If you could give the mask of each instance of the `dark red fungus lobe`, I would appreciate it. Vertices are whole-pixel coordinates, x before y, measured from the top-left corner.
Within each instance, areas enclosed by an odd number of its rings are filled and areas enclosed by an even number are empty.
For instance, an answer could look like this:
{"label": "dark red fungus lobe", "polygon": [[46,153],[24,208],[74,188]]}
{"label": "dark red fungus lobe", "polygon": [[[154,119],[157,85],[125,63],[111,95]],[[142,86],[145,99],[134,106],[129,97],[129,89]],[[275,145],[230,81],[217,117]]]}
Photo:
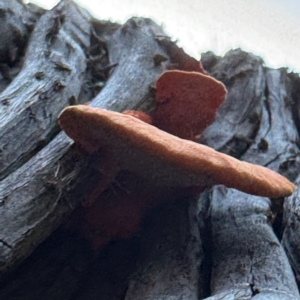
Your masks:
{"label": "dark red fungus lobe", "polygon": [[194,140],[195,136],[200,134],[215,120],[216,112],[226,97],[226,89],[224,85],[210,76],[195,72],[186,72],[175,70],[163,73],[156,83],[156,96],[157,106],[152,115],[153,125],[160,129],[177,136],[181,138]]}
{"label": "dark red fungus lobe", "polygon": [[138,176],[130,172],[119,172],[114,184],[111,184],[109,188],[101,194],[91,206],[80,208],[81,212],[81,224],[79,228],[80,232],[91,244],[93,248],[97,250],[109,242],[114,240],[131,238],[139,232],[144,215],[154,207],[163,203],[170,202],[187,196],[192,197],[197,193],[192,189],[181,189],[155,186],[151,182],[142,179]]}

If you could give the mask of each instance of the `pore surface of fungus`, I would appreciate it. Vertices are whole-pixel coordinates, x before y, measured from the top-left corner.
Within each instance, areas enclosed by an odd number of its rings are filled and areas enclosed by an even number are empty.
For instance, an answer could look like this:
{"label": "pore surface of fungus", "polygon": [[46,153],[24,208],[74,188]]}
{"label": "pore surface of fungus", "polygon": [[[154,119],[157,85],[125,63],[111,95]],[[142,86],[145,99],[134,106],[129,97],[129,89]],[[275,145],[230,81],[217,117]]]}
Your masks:
{"label": "pore surface of fungus", "polygon": [[226,97],[226,89],[224,85],[212,77],[198,72],[188,72],[174,70],[167,71],[160,76],[156,83],[156,97],[157,105],[152,115],[154,125],[163,130],[179,137],[193,140],[195,136],[201,134],[205,128],[211,124],[215,119],[216,112]]}
{"label": "pore surface of fungus", "polygon": [[121,239],[127,239],[136,235],[140,228],[140,224],[146,212],[157,205],[178,199],[182,199],[186,196],[193,196],[192,191],[187,191],[180,189],[172,189],[154,186],[148,181],[131,172],[121,171],[113,182],[101,195],[97,197],[92,205],[81,207],[76,211],[74,215],[71,229],[75,230],[85,237],[91,243],[92,247],[96,250],[111,241]]}
{"label": "pore surface of fungus", "polygon": [[65,108],[59,117],[59,122],[63,130],[74,140],[90,153],[99,152],[104,152],[119,170],[128,170],[159,186],[187,188],[193,187],[200,191],[215,184],[222,184],[255,195],[274,198],[288,196],[294,191],[295,187],[292,183],[282,176],[267,168],[241,161],[203,145],[174,136],[131,116],[98,108],[93,108],[82,105]]}

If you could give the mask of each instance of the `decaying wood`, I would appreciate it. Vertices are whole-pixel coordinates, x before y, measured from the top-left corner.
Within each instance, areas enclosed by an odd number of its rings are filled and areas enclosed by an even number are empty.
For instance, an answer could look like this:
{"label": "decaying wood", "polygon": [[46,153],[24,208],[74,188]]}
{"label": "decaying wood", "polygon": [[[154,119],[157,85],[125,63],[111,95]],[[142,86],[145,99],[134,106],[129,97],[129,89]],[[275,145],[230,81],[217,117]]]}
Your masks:
{"label": "decaying wood", "polygon": [[[164,35],[160,27],[155,24],[151,19],[133,18],[128,21],[108,39],[107,44],[109,51],[110,63],[115,66],[113,72],[113,76],[110,77],[106,85],[98,95],[91,103],[92,107],[101,107],[115,111],[122,111],[128,109],[142,109],[149,106],[153,100],[153,88],[157,79],[167,67],[169,59],[166,51],[160,47],[156,40],[156,35]],[[157,64],[154,58],[158,55],[165,56],[167,60]],[[186,60],[190,59],[185,53]]]}
{"label": "decaying wood", "polygon": [[0,97],[0,125],[0,143],[1,147],[0,178],[4,178],[27,160],[37,148],[46,144],[57,129],[57,116],[64,107],[76,101],[80,92],[86,68],[85,50],[90,47],[90,36],[91,28],[89,16],[72,3],[61,2],[57,7],[43,15],[38,22],[32,34],[26,53],[22,70]]}
{"label": "decaying wood", "polygon": [[[0,214],[0,250],[1,272],[5,271],[29,255],[41,241],[47,237],[61,222],[64,216],[71,212],[80,202],[95,183],[90,178],[95,171],[89,166],[88,159],[84,160],[77,152],[70,149],[72,142],[64,133],[60,133],[47,145],[27,162],[0,182],[0,197],[1,201]],[[155,64],[154,57],[158,54],[168,56],[156,41],[155,36],[164,34],[160,28],[150,20],[137,18],[130,20],[108,37],[104,35],[105,44],[109,53],[110,64],[115,64],[114,71],[100,94],[92,101],[91,105],[114,110],[133,109],[145,101],[149,103],[152,99],[151,88],[158,77],[167,67],[167,62],[163,62],[159,65]],[[68,24],[64,15],[69,7],[76,12],[78,8],[72,2],[64,1],[51,11],[53,12],[46,13],[39,22],[44,30],[44,18],[48,18],[52,22],[57,22],[59,26],[62,19]],[[40,35],[33,33],[29,47],[32,53],[35,44],[39,44]],[[10,86],[17,87],[22,86],[22,76],[26,76],[21,73]],[[30,123],[37,120],[31,121],[35,116],[25,109],[26,114],[22,121]],[[42,101],[36,102],[36,109],[49,115]],[[30,87],[28,93],[36,94],[37,85]],[[80,71],[78,85],[82,87],[84,79]],[[13,103],[6,108],[15,114],[19,112],[16,107],[14,112],[12,111]],[[60,57],[58,64],[67,63],[65,58]],[[70,71],[62,67],[65,76],[69,76]],[[70,97],[66,97],[64,105],[68,105]],[[35,56],[30,52],[27,57]],[[34,84],[39,84],[34,77]],[[38,130],[42,136],[44,131]],[[34,32],[39,32],[38,26]],[[78,50],[79,56],[83,53]],[[53,125],[55,120],[51,117]],[[75,92],[74,87],[71,92]],[[60,111],[55,108],[56,112]],[[39,143],[38,139],[34,140]]]}
{"label": "decaying wood", "polygon": [[[299,286],[300,278],[300,238],[299,234],[300,224],[300,220],[299,216],[300,210],[300,199],[299,195],[300,191],[300,176],[298,175],[295,183],[298,188],[294,194],[286,199],[284,204],[283,221],[283,230],[282,243],[285,250],[288,256],[290,263],[294,270],[296,279]],[[291,82],[291,93],[293,101],[292,106],[292,111],[296,126],[299,133],[300,127],[300,116],[299,112],[300,92],[300,78],[295,74],[290,74]],[[290,163],[289,160],[286,166],[288,168],[295,163],[292,159]]]}
{"label": "decaying wood", "polygon": [[203,298],[204,291],[203,290],[204,275],[199,272],[204,256],[199,231],[197,225],[197,209],[195,199],[180,199],[180,201],[167,205],[159,207],[145,220],[145,228],[141,240],[140,255],[137,261],[137,270],[129,282],[128,289],[125,300],[159,299],[195,299]]}
{"label": "decaying wood", "polygon": [[233,51],[226,54],[223,59],[218,58],[211,53],[203,54],[202,61],[205,68],[215,77],[223,82],[228,90],[227,98],[217,113],[216,121],[209,127],[205,131],[201,137],[201,142],[220,151],[239,158],[249,147],[258,129],[262,112],[262,106],[260,104],[263,100],[265,87],[264,72],[261,59],[252,55],[239,51]]}
{"label": "decaying wood", "polygon": [[[132,18],[123,25],[97,21],[71,1],[63,1],[53,10],[45,12],[34,6],[25,5],[18,1],[5,2],[5,8],[0,7],[0,19],[9,31],[16,32],[20,42],[15,45],[15,39],[8,39],[7,48],[0,47],[6,58],[0,65],[0,101],[0,178],[0,299],[65,299],[76,300],[95,299],[272,299],[296,299],[300,297],[290,264],[294,269],[298,281],[300,271],[299,262],[299,191],[285,201],[282,246],[280,242],[280,227],[283,209],[283,199],[272,200],[248,195],[220,186],[204,192],[198,199],[185,199],[162,205],[150,211],[145,218],[139,235],[130,240],[112,242],[95,255],[87,242],[75,234],[58,227],[94,187],[100,175],[93,167],[95,157],[85,157],[64,133],[58,133],[56,118],[61,109],[70,104],[92,101],[90,105],[117,111],[135,109],[152,110],[154,96],[153,89],[156,79],[167,69],[191,70],[198,64],[164,34],[160,27],[149,19]],[[223,58],[207,53],[202,56],[202,64],[207,71],[227,86],[228,96],[218,113],[216,120],[201,136],[201,142],[240,159],[270,167],[300,185],[299,134],[300,122],[299,111],[299,76],[284,69],[274,70],[265,67],[261,59],[238,49],[227,53]],[[9,18],[6,12],[10,8],[15,5],[13,18]],[[0,29],[0,40],[5,37]]]}
{"label": "decaying wood", "polygon": [[284,214],[283,221],[284,227],[282,239],[282,243],[285,250],[288,256],[291,265],[295,273],[298,284],[300,280],[300,242],[299,244],[300,236],[300,199],[299,195],[300,191],[299,186],[300,188],[300,177],[299,175],[295,182],[298,188],[294,194],[286,199],[284,205]]}
{"label": "decaying wood", "polygon": [[[210,268],[211,276],[209,287],[200,284],[199,291],[206,291],[213,296],[207,299],[222,299],[226,298],[235,299],[297,299],[299,295],[295,280],[285,252],[274,232],[272,226],[274,216],[271,207],[271,201],[264,198],[251,196],[222,186],[206,192],[199,198],[200,210],[199,217],[200,231],[207,244],[202,243],[203,247],[207,249],[206,256],[199,258],[205,266],[205,260],[210,261],[210,267],[205,269],[199,278],[205,278],[205,273]],[[289,78],[285,70],[271,70],[264,67],[261,59],[240,50],[231,51],[223,58],[214,58],[214,66],[207,65],[211,54],[203,55],[203,66],[225,84],[228,90],[228,96],[218,113],[217,121],[205,131],[201,137],[201,141],[212,147],[247,161],[267,166],[284,174],[293,181],[299,169],[299,163],[298,134],[291,115],[291,95],[289,95]],[[144,297],[132,297],[128,299],[141,299],[149,295],[154,295],[147,299],[155,299],[155,292],[160,288],[148,288],[152,285],[165,283],[168,287],[168,279],[163,280],[148,268],[143,274],[137,272],[137,278],[147,278],[152,275],[152,283],[135,280],[134,290],[140,292]],[[170,290],[159,293],[162,299],[174,296]],[[163,256],[161,264],[169,262],[169,254],[166,250]],[[173,273],[166,268],[160,268],[169,275]],[[291,168],[284,167],[290,160],[292,163]],[[148,239],[148,248],[154,239]],[[278,140],[279,131],[283,137]],[[153,265],[154,259],[149,259]],[[129,291],[130,297],[133,292]]]}
{"label": "decaying wood", "polygon": [[0,4],[0,91],[2,92],[18,74],[22,66],[24,53],[27,45],[30,34],[33,29],[36,22],[44,12],[43,9],[31,4],[29,5],[24,5],[21,1],[15,0],[3,1]]}
{"label": "decaying wood", "polygon": [[265,299],[297,299],[299,295],[293,274],[287,258],[271,226],[272,213],[270,209],[270,200],[262,198],[250,196],[234,190],[229,190],[222,186],[214,188],[208,198],[210,204],[208,216],[209,223],[206,225],[210,227],[212,237],[211,240],[212,273],[210,286],[212,295],[215,295],[210,299],[223,299],[230,296],[234,299]]}
{"label": "decaying wood", "polygon": [[[293,274],[286,255],[271,226],[273,217],[270,201],[263,198],[250,196],[234,190],[229,190],[224,187],[215,187],[209,197],[209,204],[209,209],[206,214],[209,221],[207,225],[211,231],[212,265],[211,294],[216,295],[210,299],[222,299],[229,296],[239,299],[265,299],[297,299],[299,295]],[[285,70],[272,70],[262,67],[260,60],[237,50],[227,55],[244,57],[241,61],[236,60],[235,68],[230,72],[222,62],[226,56],[214,67],[216,71],[212,71],[216,77],[224,82],[229,90],[228,99],[231,103],[230,108],[225,104],[220,110],[216,123],[209,128],[202,137],[210,146],[214,147],[214,142],[226,152],[233,153],[243,160],[269,167],[294,180],[299,166],[298,134],[291,115],[291,97],[288,93],[288,76]],[[240,91],[227,84],[231,82],[243,82],[249,89],[244,91],[243,97],[256,101],[255,106],[242,104],[242,97],[230,101],[232,93]],[[242,136],[243,140],[248,142],[243,144],[238,142],[232,143],[236,137],[240,122],[243,127],[246,121],[256,127],[256,131],[248,131],[252,136]],[[221,135],[218,128],[229,128],[234,123],[237,129],[228,131],[226,139],[221,146],[217,137]],[[250,84],[260,77],[258,84]],[[260,76],[256,76],[255,70],[260,70]],[[287,167],[288,161],[292,164]],[[235,113],[240,110],[240,115]],[[226,116],[221,118],[226,112]]]}

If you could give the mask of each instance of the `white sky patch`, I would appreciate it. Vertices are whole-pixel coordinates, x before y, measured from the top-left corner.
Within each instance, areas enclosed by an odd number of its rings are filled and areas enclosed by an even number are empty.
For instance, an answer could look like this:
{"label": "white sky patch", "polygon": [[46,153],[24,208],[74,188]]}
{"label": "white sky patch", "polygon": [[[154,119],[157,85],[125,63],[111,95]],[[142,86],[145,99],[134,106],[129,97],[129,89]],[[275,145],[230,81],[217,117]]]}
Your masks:
{"label": "white sky patch", "polygon": [[[165,32],[173,38],[188,53],[198,59],[200,58],[200,53],[211,50],[218,55],[223,55],[230,49],[240,48],[244,50],[260,56],[265,60],[266,65],[274,68],[287,67],[294,72],[300,72],[300,23],[299,19],[300,11],[300,0],[254,0],[250,1],[240,0],[171,0],[150,0],[146,1],[136,0],[76,0],[75,2],[89,10],[96,18],[123,23],[132,16],[140,16],[152,18],[156,22],[163,25]],[[40,0],[31,2],[50,9],[59,1]]]}

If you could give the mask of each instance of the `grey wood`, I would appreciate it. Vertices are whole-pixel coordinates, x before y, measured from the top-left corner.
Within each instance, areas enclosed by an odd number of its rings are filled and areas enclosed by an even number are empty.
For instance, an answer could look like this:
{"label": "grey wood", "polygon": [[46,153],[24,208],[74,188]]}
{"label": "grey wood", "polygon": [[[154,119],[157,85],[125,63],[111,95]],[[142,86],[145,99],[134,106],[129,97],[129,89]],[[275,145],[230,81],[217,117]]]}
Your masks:
{"label": "grey wood", "polygon": [[[196,300],[203,295],[201,288],[203,281],[202,275],[199,272],[204,256],[200,235],[197,224],[197,214],[198,210],[194,199],[180,199],[179,201],[157,208],[149,217],[146,230],[144,230],[142,239],[139,259],[137,261],[137,270],[131,277],[126,295],[125,300],[137,300],[148,299],[146,300],[187,299]],[[197,290],[200,283],[200,291]]]}
{"label": "grey wood", "polygon": [[57,117],[61,110],[75,99],[77,99],[80,92],[86,68],[85,50],[90,46],[90,36],[91,28],[89,15],[71,2],[67,1],[59,4],[40,18],[33,31],[26,53],[22,70],[7,88],[0,94],[0,144],[1,151],[0,162],[0,178],[4,178],[25,162],[40,148],[50,140],[57,129]]}
{"label": "grey wood", "polygon": [[[210,194],[202,194],[202,201],[208,201],[209,205],[206,213],[208,222],[207,227],[211,230],[212,272],[210,288],[213,295],[210,299],[299,299],[299,294],[293,274],[285,252],[274,232],[272,226],[276,213],[280,214],[280,208],[272,212],[271,208],[280,200],[273,203],[268,199],[252,196],[221,186],[214,188]],[[225,103],[220,110],[217,120],[203,135],[203,140],[213,147],[219,148],[228,153],[233,153],[240,159],[269,167],[294,180],[299,168],[299,162],[298,133],[293,121],[291,110],[292,100],[289,87],[289,77],[285,69],[273,70],[264,67],[259,59],[253,60],[253,56],[246,54],[240,50],[235,50],[230,52],[235,59],[234,68],[227,67],[225,57],[215,64],[215,76],[226,84],[229,91],[227,100],[230,105]],[[232,126],[234,123],[235,129],[224,132],[226,138],[221,145],[218,138],[224,127]],[[257,127],[255,131],[248,131],[249,136],[245,135],[244,127],[247,122]],[[237,133],[241,127],[242,135],[241,139],[237,140]],[[242,97],[235,98],[235,91],[243,93]],[[242,99],[253,99],[252,103],[246,102],[245,106]],[[233,88],[237,82],[241,83],[240,88]],[[226,112],[225,118],[218,118]],[[240,148],[240,141],[246,141]]]}
{"label": "grey wood", "polygon": [[[75,150],[69,148],[74,143],[63,133],[59,133],[50,143],[20,167],[0,182],[0,199],[1,203],[0,212],[1,217],[0,222],[0,271],[6,271],[29,255],[62,221],[64,216],[73,211],[83,198],[83,195],[75,197],[72,192],[78,182],[82,182],[76,190],[84,189],[88,192],[88,177],[94,172],[88,161],[83,155],[74,157]],[[158,53],[164,53],[155,41],[155,34],[163,34],[159,27],[150,20],[138,19],[131,19],[111,36],[113,41],[107,43],[110,61],[118,64],[102,92],[93,100],[91,105],[114,110],[121,110],[138,106],[146,99],[149,103],[149,88],[153,85],[155,80],[166,68],[166,63],[156,66],[153,57]],[[44,18],[50,18],[55,12],[56,18],[61,18],[64,13],[63,7],[70,8],[76,12],[79,8],[72,2],[61,3],[51,11],[43,16],[37,25],[36,33],[44,30]],[[57,105],[50,101],[49,105],[55,109],[56,113],[49,114],[52,123],[55,124],[55,117],[62,107],[68,104],[70,94],[67,93],[60,97],[66,102]],[[12,104],[6,108],[11,112],[6,115],[5,120],[15,121],[14,115],[20,113],[19,109]],[[33,33],[28,56],[34,56],[32,46],[37,43],[40,36]],[[20,90],[18,82],[22,82],[22,73],[11,83]],[[70,86],[70,93],[78,92],[81,85],[79,80],[76,88]],[[27,114],[23,121],[31,123],[29,110],[23,109]],[[17,104],[24,108],[24,99],[16,98]],[[37,86],[30,86],[28,93],[36,93]],[[84,68],[73,74],[81,78]],[[44,136],[44,129],[39,128],[40,135]],[[79,50],[79,61],[84,64],[80,58],[83,52]],[[18,125],[17,129],[23,132],[24,128]],[[85,39],[88,31],[83,32]],[[25,80],[37,81],[33,78]],[[37,145],[39,141],[37,137],[35,141]],[[128,79],[127,74],[133,74]],[[1,123],[7,129],[7,124]],[[42,54],[41,60],[46,59]],[[84,176],[78,177],[81,172]],[[74,25],[70,24],[72,31]],[[10,92],[14,87],[9,87]],[[68,37],[64,32],[64,38]],[[23,139],[22,145],[26,144]],[[127,90],[131,88],[131,93]]]}

